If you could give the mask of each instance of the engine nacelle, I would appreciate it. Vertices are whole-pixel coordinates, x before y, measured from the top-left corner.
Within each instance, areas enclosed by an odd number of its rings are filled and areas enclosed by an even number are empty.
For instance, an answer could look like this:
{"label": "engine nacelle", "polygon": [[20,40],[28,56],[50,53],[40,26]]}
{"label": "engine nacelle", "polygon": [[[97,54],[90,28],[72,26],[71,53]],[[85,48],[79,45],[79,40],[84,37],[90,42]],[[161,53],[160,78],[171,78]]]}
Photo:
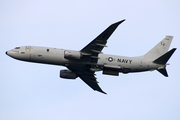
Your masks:
{"label": "engine nacelle", "polygon": [[64,58],[67,59],[80,59],[81,57],[81,53],[79,51],[65,50],[64,53]]}
{"label": "engine nacelle", "polygon": [[61,78],[70,79],[76,79],[77,78],[77,74],[71,71],[66,69],[67,70],[60,70],[60,76]]}

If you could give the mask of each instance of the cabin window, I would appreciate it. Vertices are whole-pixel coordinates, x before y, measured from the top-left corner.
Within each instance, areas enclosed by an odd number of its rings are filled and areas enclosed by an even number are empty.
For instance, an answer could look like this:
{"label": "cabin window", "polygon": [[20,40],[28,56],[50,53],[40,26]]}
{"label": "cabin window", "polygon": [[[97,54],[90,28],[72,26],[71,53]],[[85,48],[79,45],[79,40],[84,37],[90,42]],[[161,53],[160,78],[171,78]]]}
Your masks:
{"label": "cabin window", "polygon": [[43,55],[38,55],[38,57],[41,57]]}
{"label": "cabin window", "polygon": [[21,52],[21,54],[25,54],[25,52]]}
{"label": "cabin window", "polygon": [[47,49],[47,52],[49,52],[49,49]]}

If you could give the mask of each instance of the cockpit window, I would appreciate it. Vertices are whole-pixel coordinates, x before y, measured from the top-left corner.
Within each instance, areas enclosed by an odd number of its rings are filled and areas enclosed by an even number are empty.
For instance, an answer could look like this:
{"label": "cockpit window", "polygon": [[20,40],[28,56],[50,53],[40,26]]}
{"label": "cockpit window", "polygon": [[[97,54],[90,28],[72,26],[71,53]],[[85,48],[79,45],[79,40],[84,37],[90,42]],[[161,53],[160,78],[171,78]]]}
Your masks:
{"label": "cockpit window", "polygon": [[15,49],[20,49],[20,47],[15,47]]}

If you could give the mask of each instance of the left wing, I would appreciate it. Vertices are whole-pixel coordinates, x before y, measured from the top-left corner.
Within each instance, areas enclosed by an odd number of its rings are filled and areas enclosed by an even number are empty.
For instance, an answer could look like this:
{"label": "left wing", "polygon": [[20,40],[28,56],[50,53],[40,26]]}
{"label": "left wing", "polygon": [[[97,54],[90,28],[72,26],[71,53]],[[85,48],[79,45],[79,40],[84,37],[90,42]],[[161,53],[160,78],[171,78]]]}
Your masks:
{"label": "left wing", "polygon": [[99,82],[97,80],[96,82],[96,77],[92,74],[78,74],[79,77],[88,85],[94,90],[101,92],[105,94],[106,94],[99,86],[97,83]]}
{"label": "left wing", "polygon": [[[105,94],[107,94],[99,87],[98,82],[96,79],[98,79],[94,76],[95,74],[95,72],[94,71],[90,71],[89,69],[80,70],[76,67],[69,67],[71,66],[67,67],[67,68],[76,73],[78,77],[79,77],[88,85],[94,90],[101,92]],[[79,67],[83,69],[80,65]]]}

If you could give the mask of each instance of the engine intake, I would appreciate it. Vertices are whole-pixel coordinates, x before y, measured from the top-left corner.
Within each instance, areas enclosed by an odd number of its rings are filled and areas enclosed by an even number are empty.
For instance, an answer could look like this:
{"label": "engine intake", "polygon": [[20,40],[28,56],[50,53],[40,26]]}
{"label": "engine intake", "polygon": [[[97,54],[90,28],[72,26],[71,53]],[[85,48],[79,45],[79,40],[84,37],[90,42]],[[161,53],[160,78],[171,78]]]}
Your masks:
{"label": "engine intake", "polygon": [[67,59],[80,59],[81,57],[81,53],[79,51],[65,50],[64,53],[64,58]]}
{"label": "engine intake", "polygon": [[60,76],[61,78],[70,79],[76,79],[77,78],[77,74],[69,70],[65,69],[66,70],[60,70]]}

